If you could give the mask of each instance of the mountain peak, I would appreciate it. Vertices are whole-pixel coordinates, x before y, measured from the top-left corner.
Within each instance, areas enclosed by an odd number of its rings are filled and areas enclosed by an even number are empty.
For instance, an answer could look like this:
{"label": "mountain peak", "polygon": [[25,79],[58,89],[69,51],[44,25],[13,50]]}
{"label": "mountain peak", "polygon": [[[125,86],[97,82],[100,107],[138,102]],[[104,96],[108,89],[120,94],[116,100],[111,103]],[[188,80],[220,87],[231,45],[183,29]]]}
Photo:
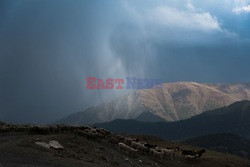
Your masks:
{"label": "mountain peak", "polygon": [[191,82],[178,82],[174,83],[163,83],[162,89],[146,89],[136,90],[120,97],[110,102],[102,104],[96,107],[93,107],[83,112],[77,114],[77,116],[70,116],[60,121],[63,123],[74,123],[80,124],[87,123],[89,124],[110,121],[116,119],[134,119],[140,116],[145,111],[152,113],[151,116],[155,115],[167,121],[176,121],[186,119],[202,113],[211,110],[225,106],[227,106],[237,101],[246,100],[250,100],[250,84],[243,84],[239,83],[233,84],[211,84]]}

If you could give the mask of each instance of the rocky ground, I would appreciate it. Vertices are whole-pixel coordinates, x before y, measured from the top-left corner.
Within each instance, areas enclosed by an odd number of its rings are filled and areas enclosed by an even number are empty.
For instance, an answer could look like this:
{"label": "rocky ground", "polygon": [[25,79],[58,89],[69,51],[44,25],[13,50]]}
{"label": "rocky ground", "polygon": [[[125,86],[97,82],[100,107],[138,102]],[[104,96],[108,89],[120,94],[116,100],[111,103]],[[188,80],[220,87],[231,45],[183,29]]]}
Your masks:
{"label": "rocky ground", "polygon": [[[190,166],[207,166],[220,167],[225,166],[229,167],[250,166],[250,161],[232,155],[208,151],[204,154],[201,160],[188,160],[180,156],[180,152],[172,159],[165,159],[161,160],[147,155],[140,154],[133,156],[127,154],[118,149],[117,145],[109,143],[107,139],[97,140],[96,141],[75,135],[71,133],[66,133],[62,134],[33,135],[29,134],[4,134],[0,135],[0,167],[14,167],[18,166],[29,167],[50,167],[54,166],[67,167],[93,167],[97,166],[104,167],[120,166],[123,167],[137,167],[157,166],[161,167],[170,166],[177,166],[181,167]],[[183,144],[173,143],[152,137],[138,136],[132,136],[138,138],[142,141],[154,144],[156,144],[161,147],[171,147],[178,146],[183,149],[195,149],[194,147],[182,145]],[[59,149],[45,148],[34,143],[37,142],[45,142],[47,143],[52,140],[56,140],[65,148]]]}

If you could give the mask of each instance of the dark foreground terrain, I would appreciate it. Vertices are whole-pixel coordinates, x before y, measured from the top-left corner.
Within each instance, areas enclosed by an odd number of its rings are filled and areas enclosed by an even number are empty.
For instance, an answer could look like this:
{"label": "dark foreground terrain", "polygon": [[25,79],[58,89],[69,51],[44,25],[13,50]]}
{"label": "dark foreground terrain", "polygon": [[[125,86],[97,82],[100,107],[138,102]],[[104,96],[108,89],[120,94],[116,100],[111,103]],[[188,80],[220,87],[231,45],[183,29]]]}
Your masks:
{"label": "dark foreground terrain", "polygon": [[[90,139],[82,136],[78,136],[71,133],[65,133],[61,134],[48,134],[44,135],[30,134],[0,134],[0,167],[10,166],[17,167],[15,166],[32,167],[43,167],[41,166],[50,167],[54,166],[71,167],[92,167],[97,166],[104,167],[119,166],[123,167],[128,166],[134,167],[135,166],[177,166],[181,167],[190,166],[207,166],[220,167],[224,166],[231,167],[243,167],[250,166],[250,161],[239,157],[227,154],[219,153],[212,151],[207,151],[200,160],[191,160],[181,157],[180,151],[171,159],[163,159],[163,160],[139,153],[135,156],[130,155],[118,149],[116,144],[108,142],[108,138],[97,140]],[[156,144],[161,147],[173,147],[178,146],[182,149],[200,149],[189,146],[186,146],[181,144],[169,142],[153,137],[137,136],[133,136],[134,138],[138,138],[142,141],[154,144]],[[61,149],[57,149],[45,148],[36,144],[37,141],[48,142],[51,140],[56,140],[65,148]]]}
{"label": "dark foreground terrain", "polygon": [[203,147],[208,149],[226,153],[232,154],[243,157],[243,158],[250,159],[250,140],[234,134],[227,133],[224,133],[220,134],[211,134],[203,136],[197,137],[192,138],[187,140],[182,143],[184,143],[195,146],[199,147]]}

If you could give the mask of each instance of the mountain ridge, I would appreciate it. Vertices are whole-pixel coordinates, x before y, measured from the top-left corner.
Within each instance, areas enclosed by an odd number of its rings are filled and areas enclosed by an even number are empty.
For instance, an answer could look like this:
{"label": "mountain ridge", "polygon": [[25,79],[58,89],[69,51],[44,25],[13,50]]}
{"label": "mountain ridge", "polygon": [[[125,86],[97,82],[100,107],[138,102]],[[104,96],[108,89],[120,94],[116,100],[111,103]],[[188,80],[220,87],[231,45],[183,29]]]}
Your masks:
{"label": "mountain ridge", "polygon": [[110,122],[95,124],[98,127],[102,127],[114,132],[121,133],[127,133],[156,136],[161,138],[175,140],[182,140],[187,138],[205,135],[216,133],[232,133],[243,136],[249,138],[250,136],[250,101],[240,101],[232,104],[228,106],[206,112],[188,119],[174,122],[139,122],[135,120],[115,120]]}
{"label": "mountain ridge", "polygon": [[250,84],[246,83],[224,84],[211,84],[191,82],[177,82],[175,83],[164,83],[162,89],[146,89],[136,90],[107,103],[103,103],[95,107],[88,108],[87,110],[73,114],[63,119],[58,121],[59,123],[72,124],[89,124],[105,122],[117,119],[135,119],[145,111],[148,111],[168,121],[176,121],[186,119],[204,112],[225,106],[241,100],[250,100]]}

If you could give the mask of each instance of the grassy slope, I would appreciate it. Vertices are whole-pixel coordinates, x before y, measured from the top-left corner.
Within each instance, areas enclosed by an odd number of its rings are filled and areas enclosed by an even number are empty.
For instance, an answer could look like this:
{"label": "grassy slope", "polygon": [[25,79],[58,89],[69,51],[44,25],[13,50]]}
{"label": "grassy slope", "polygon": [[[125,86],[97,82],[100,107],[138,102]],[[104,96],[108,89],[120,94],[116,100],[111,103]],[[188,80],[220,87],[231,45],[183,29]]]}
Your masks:
{"label": "grassy slope", "polygon": [[[173,160],[158,160],[146,155],[140,155],[137,157],[132,157],[118,150],[116,145],[108,144],[106,140],[98,141],[92,141],[82,137],[76,137],[71,134],[55,134],[53,135],[12,135],[6,136],[0,135],[0,166],[45,166],[82,166],[86,167],[91,166],[142,166],[178,166],[182,167],[189,166],[208,166],[219,167],[226,166],[231,167],[246,166],[250,166],[250,161],[234,156],[227,154],[219,153],[212,151],[208,151],[200,161],[189,161],[177,155]],[[166,141],[156,138],[144,136],[136,136],[142,140],[153,144],[154,143],[162,147],[180,146],[183,149],[199,149],[194,147],[182,145],[177,143]],[[50,140],[57,140],[65,147],[64,150],[54,150],[42,148],[34,144],[35,141],[43,141],[47,142]]]}
{"label": "grassy slope", "polygon": [[224,134],[211,134],[209,135],[192,138],[185,141],[183,142],[185,143],[196,146],[203,147],[218,151],[232,154],[240,156],[246,158],[250,159],[250,140],[247,139],[237,135],[226,133],[222,133]]}

